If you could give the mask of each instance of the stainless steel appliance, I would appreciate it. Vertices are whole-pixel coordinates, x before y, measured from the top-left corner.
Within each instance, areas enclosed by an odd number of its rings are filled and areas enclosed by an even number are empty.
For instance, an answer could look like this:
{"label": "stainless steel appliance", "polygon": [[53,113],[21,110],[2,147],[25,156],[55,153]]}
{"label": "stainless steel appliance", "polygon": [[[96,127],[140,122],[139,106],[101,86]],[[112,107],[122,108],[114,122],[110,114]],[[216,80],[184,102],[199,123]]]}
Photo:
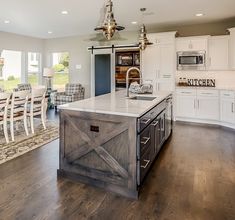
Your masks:
{"label": "stainless steel appliance", "polygon": [[206,68],[206,51],[185,51],[183,52],[177,52],[177,69],[180,70],[205,70]]}
{"label": "stainless steel appliance", "polygon": [[172,126],[173,120],[172,121],[173,113],[173,104],[172,95],[171,95],[167,97],[166,102],[166,116],[165,120],[166,118],[165,123],[165,138],[167,139],[171,134],[172,130]]}

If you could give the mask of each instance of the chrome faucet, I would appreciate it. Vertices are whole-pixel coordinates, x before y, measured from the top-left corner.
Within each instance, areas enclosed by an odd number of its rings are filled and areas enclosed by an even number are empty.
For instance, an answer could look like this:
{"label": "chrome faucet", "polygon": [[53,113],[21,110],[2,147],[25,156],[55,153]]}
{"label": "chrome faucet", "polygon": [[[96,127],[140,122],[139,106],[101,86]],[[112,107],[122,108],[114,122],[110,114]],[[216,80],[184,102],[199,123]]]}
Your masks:
{"label": "chrome faucet", "polygon": [[[129,97],[129,80],[132,79],[141,79],[141,73],[139,68],[135,67],[130,67],[132,68],[129,68],[126,74],[126,97]],[[139,71],[138,72],[140,76],[140,78],[129,78],[129,74],[131,70],[132,71],[133,70]]]}

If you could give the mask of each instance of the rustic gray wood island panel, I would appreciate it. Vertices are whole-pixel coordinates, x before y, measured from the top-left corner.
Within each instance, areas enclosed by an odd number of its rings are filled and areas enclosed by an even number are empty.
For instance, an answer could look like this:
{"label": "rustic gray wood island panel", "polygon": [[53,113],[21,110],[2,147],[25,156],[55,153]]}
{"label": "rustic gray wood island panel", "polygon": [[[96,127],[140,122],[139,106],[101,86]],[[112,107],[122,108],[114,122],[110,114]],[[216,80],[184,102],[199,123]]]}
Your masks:
{"label": "rustic gray wood island panel", "polygon": [[[132,198],[138,198],[139,190],[141,184],[140,180],[141,158],[141,144],[147,149],[153,140],[150,137],[151,127],[143,129],[143,135],[141,136],[139,121],[142,117],[146,125],[151,121],[143,118],[143,115],[149,115],[157,112],[154,108],[161,103],[162,109],[165,105],[165,98],[170,95],[167,93],[157,95],[158,99],[154,101],[138,101],[124,98],[124,92],[118,92],[114,94],[110,94],[81,101],[62,106],[60,108],[60,159],[58,175],[84,183],[103,188],[110,191]],[[146,150],[145,155],[151,155],[155,153],[147,150]],[[143,167],[152,165],[145,159],[145,165]]]}

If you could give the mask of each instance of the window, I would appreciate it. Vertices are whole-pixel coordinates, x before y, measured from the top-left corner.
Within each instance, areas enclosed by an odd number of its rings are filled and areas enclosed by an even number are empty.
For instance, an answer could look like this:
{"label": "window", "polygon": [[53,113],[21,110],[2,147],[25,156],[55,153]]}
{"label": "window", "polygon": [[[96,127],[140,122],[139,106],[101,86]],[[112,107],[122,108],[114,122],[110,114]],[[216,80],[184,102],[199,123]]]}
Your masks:
{"label": "window", "polygon": [[28,83],[30,83],[33,87],[33,85],[37,85],[39,84],[39,80],[40,64],[40,55],[39,53],[29,52],[28,55]]}
{"label": "window", "polygon": [[8,91],[14,89],[12,88],[16,88],[19,83],[21,82],[22,70],[22,65],[21,61],[22,57],[22,53],[19,51],[17,51],[3,50],[1,54],[0,76],[0,84],[3,89]]}
{"label": "window", "polygon": [[65,84],[69,82],[69,54],[68,52],[64,52],[62,53],[54,53],[52,54],[53,66],[55,73],[53,77],[53,89],[59,89],[59,90],[63,88],[64,89]]}

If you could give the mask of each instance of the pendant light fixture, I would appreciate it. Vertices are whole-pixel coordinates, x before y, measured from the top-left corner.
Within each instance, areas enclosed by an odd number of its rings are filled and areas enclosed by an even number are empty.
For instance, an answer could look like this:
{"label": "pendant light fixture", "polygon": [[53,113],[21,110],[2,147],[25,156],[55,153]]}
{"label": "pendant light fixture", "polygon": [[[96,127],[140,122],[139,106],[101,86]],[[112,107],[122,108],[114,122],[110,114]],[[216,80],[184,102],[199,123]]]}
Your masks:
{"label": "pendant light fixture", "polygon": [[146,10],[146,8],[141,8],[140,10],[142,14],[142,23],[143,23],[140,29],[139,40],[139,46],[140,50],[145,50],[148,45],[152,45],[154,43],[149,42],[149,40],[147,38],[147,33],[146,28],[143,21],[144,19],[144,13]]}
{"label": "pendant light fixture", "polygon": [[110,0],[108,0],[106,6],[105,5],[106,9],[105,18],[101,26],[95,28],[94,30],[97,31],[103,31],[103,33],[104,37],[108,40],[112,40],[111,39],[116,31],[120,31],[125,29],[125,27],[119,26],[117,24],[115,18],[114,20],[113,7],[113,2]]}

